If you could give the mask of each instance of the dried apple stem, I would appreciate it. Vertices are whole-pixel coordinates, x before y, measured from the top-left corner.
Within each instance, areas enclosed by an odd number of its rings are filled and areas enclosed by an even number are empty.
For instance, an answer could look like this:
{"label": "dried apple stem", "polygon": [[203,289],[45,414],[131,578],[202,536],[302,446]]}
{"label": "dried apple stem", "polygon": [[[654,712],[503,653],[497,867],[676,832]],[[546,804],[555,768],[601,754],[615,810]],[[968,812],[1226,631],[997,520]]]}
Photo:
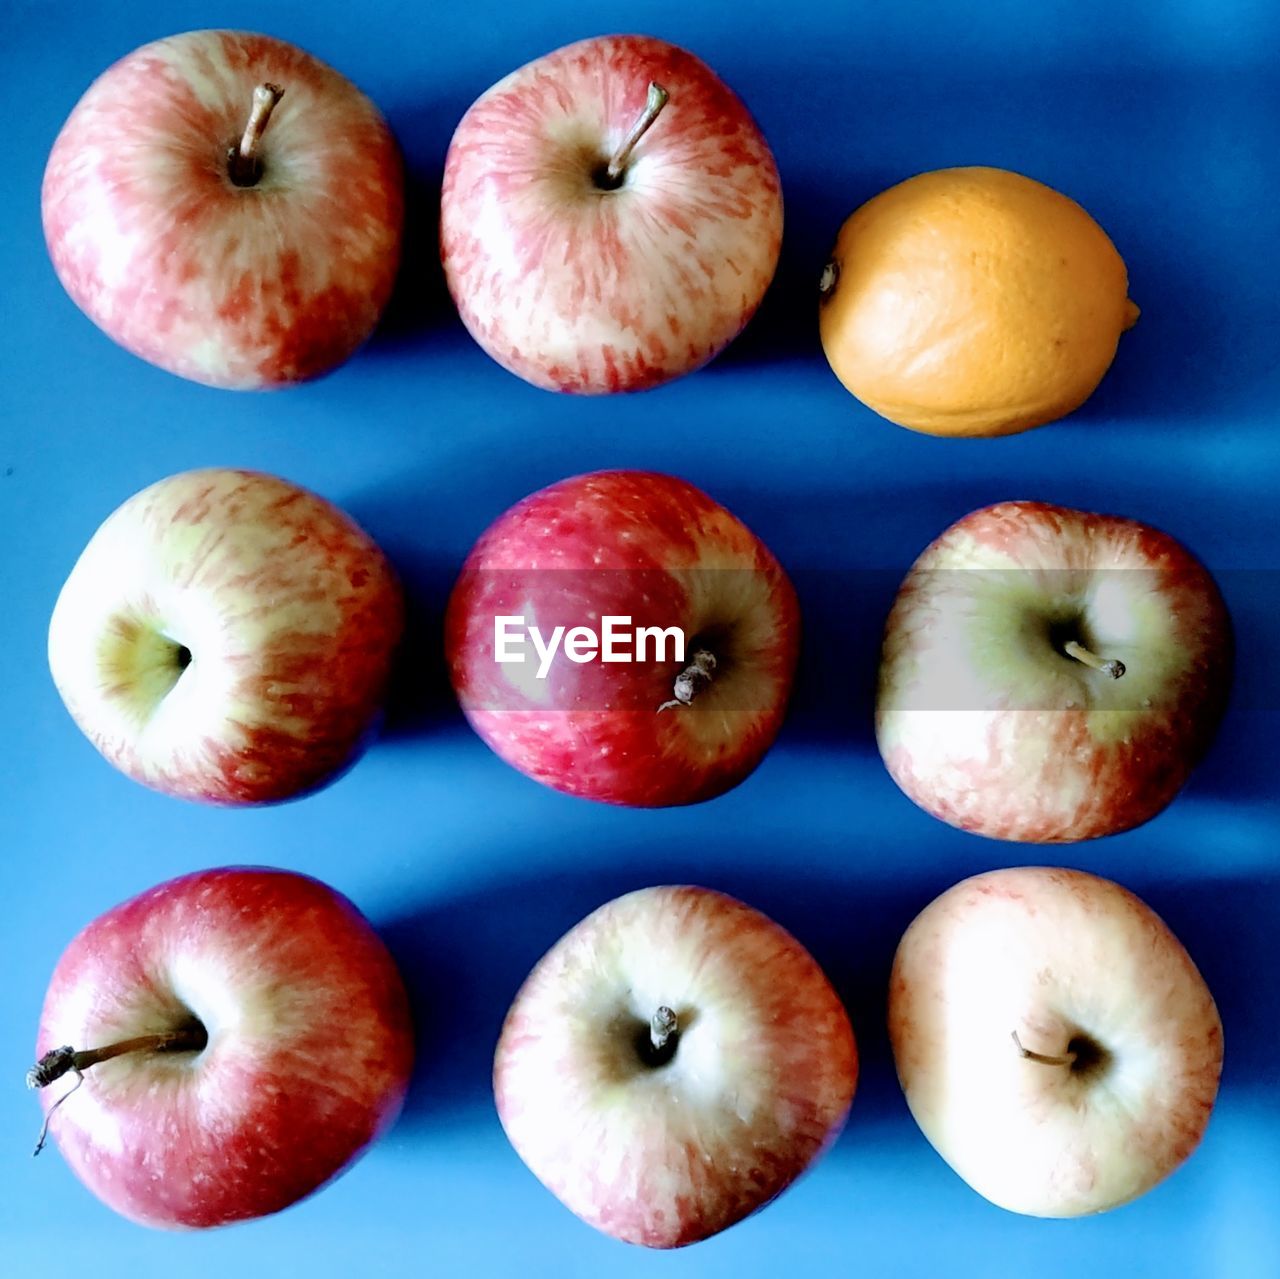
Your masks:
{"label": "dried apple stem", "polygon": [[1076,1053],[1072,1051],[1061,1055],[1042,1054],[1023,1047],[1016,1030],[1011,1037],[1021,1056],[1025,1059],[1042,1064],[1054,1066],[1070,1066],[1076,1061]]}
{"label": "dried apple stem", "polygon": [[675,679],[673,689],[673,698],[661,704],[658,708],[659,712],[672,708],[690,705],[701,692],[713,681],[717,663],[716,657],[710,650],[700,649],[694,653],[692,662],[683,669]]}
{"label": "dried apple stem", "polygon": [[678,1019],[675,1013],[670,1007],[663,1005],[656,1010],[650,1020],[650,1039],[654,1050],[662,1050],[678,1029]]}
{"label": "dried apple stem", "polygon": [[1089,667],[1115,679],[1121,678],[1127,672],[1123,662],[1117,659],[1104,659],[1076,641],[1072,640],[1064,644],[1063,651],[1068,655]]}
{"label": "dried apple stem", "polygon": [[204,1025],[194,1023],[180,1029],[132,1038],[94,1049],[77,1050],[68,1045],[50,1050],[26,1073],[27,1088],[43,1089],[68,1073],[76,1075],[76,1083],[52,1105],[46,1114],[33,1155],[38,1155],[46,1143],[50,1121],[54,1113],[83,1083],[84,1071],[107,1060],[130,1053],[196,1051],[203,1049],[209,1040]]}
{"label": "dried apple stem", "polygon": [[274,84],[264,83],[254,89],[250,114],[238,145],[232,148],[228,157],[229,174],[233,183],[238,186],[252,186],[261,178],[262,167],[256,151],[272,114],[284,94],[284,89]]}
{"label": "dried apple stem", "polygon": [[619,181],[631,156],[634,147],[653,124],[670,98],[668,91],[656,82],[651,82],[648,87],[646,105],[624,140],[615,152],[608,164],[606,172],[609,180],[615,183]]}

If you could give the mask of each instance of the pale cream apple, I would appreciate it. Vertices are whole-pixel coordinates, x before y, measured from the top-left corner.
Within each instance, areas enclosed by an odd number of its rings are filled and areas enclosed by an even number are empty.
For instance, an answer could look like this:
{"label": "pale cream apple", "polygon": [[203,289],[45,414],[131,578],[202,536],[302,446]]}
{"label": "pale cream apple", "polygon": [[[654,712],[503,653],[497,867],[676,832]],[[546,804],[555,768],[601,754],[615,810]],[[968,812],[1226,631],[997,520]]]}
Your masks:
{"label": "pale cream apple", "polygon": [[497,1050],[493,1080],[498,1111],[507,1136],[529,1167],[569,1208],[594,1227],[628,1242],[664,1248],[686,1245],[723,1230],[778,1195],[815,1160],[843,1126],[857,1080],[857,1050],[845,1009],[818,965],[795,939],[759,912],[725,895],[697,887],[657,887],[633,892],[601,907],[562,938],[535,968],[510,1008]]}
{"label": "pale cream apple", "polygon": [[907,929],[895,956],[889,992],[889,1028],[898,1075],[912,1113],[934,1148],[971,1187],[1002,1208],[1039,1217],[1072,1217],[1109,1210],[1148,1191],[1185,1161],[1202,1139],[1217,1092],[1223,1053],[1222,1027],[1213,999],[1184,947],[1151,909],[1116,883],[1083,872],[1042,866],[992,871],[960,882],[932,902]]}

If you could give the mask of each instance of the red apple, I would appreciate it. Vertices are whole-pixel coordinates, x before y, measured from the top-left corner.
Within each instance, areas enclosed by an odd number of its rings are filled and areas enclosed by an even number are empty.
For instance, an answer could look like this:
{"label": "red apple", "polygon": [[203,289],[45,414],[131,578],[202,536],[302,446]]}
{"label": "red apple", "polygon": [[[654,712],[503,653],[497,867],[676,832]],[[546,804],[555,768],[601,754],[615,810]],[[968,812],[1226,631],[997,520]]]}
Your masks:
{"label": "red apple", "polygon": [[174,1229],[204,1228],[277,1212],[318,1188],[342,1170],[395,1120],[407,1088],[414,1054],[407,997],[394,962],[370,926],[346,898],[308,876],[268,869],[229,868],[191,874],[160,885],[99,916],[72,941],[56,967],[44,1004],[30,1084],[41,1092],[53,1137],[79,1178],[110,1208],[143,1225]]}
{"label": "red apple", "polygon": [[135,780],[171,795],[226,805],[284,800],[330,781],[356,757],[376,721],[402,623],[402,595],[393,570],[376,544],[341,511],[314,493],[268,474],[208,468],[170,476],[130,498],[96,531],[61,590],[49,627],[49,662],[54,681],[72,717],[106,759]]}
{"label": "red apple", "polygon": [[324,373],[346,359],[369,336],[390,294],[399,260],[403,196],[399,153],[376,106],[338,72],[292,45],[266,36],[212,29],[177,35],[144,46],[113,65],[89,88],[58,135],[45,174],[42,199],[45,234],[57,274],[76,304],[111,337],[137,355],[176,374],[213,386],[246,389],[281,386]]}
{"label": "red apple", "polygon": [[936,1150],[979,1194],[1012,1211],[1046,1217],[1072,1217],[1111,1209],[1146,1192],[1189,1157],[1204,1133],[1216,1095],[1222,1062],[1222,1028],[1213,999],[1183,946],[1148,906],[1115,883],[1079,871],[1027,866],[994,871],[965,880],[941,895],[913,921],[898,948],[890,984],[889,1025],[897,1071],[913,1115]]}
{"label": "red apple", "polygon": [[[619,804],[660,807],[709,799],[737,784],[759,763],[780,728],[797,658],[799,610],[789,578],[764,544],[727,510],[683,480],[648,472],[612,471],[565,479],[517,503],[485,532],[464,564],[446,616],[446,654],[455,691],[472,726],[500,757],[531,777],[563,792]],[[607,658],[605,630],[620,619],[626,643],[611,647],[630,656]],[[512,633],[503,661],[503,627]]]}
{"label": "red apple", "polygon": [[1211,741],[1227,698],[1231,664],[1230,622],[1209,572],[1172,537],[1132,520],[1026,501],[1006,502],[972,513],[944,532],[918,559],[904,582],[886,625],[877,709],[877,738],[886,766],[902,790],[925,810],[957,827],[995,838],[1036,842],[1078,841],[1129,829],[1156,815],[1172,800]]}
{"label": "red apple", "polygon": [[493,1075],[499,1119],[514,1147],[536,1176],[578,1216],[611,1236],[648,1247],[671,1248],[693,1243],[727,1228],[782,1193],[823,1151],[844,1125],[857,1082],[857,1049],[845,1009],[816,962],[796,940],[762,914],[732,898],[697,887],[660,887],[633,892],[598,909],[564,936],[536,967],[513,1002],[498,1044]]}
{"label": "red apple", "polygon": [[480,345],[504,367],[542,388],[585,393],[643,389],[670,380],[706,363],[738,334],[756,309],[774,273],[781,244],[782,206],[779,176],[768,145],[743,104],[703,62],[673,45],[645,36],[610,36],[580,41],[527,64],[491,88],[467,111],[454,136],[446,161],[441,211],[441,253],[448,284],[465,324]]}

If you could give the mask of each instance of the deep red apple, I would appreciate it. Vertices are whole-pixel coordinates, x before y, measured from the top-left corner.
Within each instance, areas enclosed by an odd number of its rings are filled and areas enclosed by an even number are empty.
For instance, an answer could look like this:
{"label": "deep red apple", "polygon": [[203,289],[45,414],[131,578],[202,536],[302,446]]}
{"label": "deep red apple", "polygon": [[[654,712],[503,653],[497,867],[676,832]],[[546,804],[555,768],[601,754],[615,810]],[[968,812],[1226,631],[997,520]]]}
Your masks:
{"label": "deep red apple", "polygon": [[737,784],[757,765],[778,733],[791,684],[799,641],[799,609],[789,578],[763,543],[726,509],[683,480],[649,472],[611,471],[565,479],[524,499],[495,521],[469,554],[452,595],[446,619],[446,654],[455,691],[472,726],[499,756],[531,777],[563,792],[619,804],[657,807],[709,799]]}
{"label": "deep red apple", "polygon": [[56,966],[42,1012],[30,1085],[40,1088],[50,1132],[77,1175],[110,1208],[143,1225],[175,1229],[211,1227],[276,1212],[317,1189],[343,1169],[395,1120],[407,1088],[414,1054],[408,1001],[395,963],[373,930],[347,899],[315,879],[281,870],[228,868],[190,874],[155,887],[98,917],[73,940]]}
{"label": "deep red apple", "polygon": [[370,100],[334,69],[284,41],[243,32],[211,30],[176,35],[144,46],[110,67],[87,91],[60,132],[47,164],[42,198],[45,235],[57,274],[76,304],[107,334],[139,356],[176,374],[214,386],[245,389],[281,386],[321,374],[345,360],[370,334],[390,294],[399,260],[403,196],[399,154],[384,120]]}
{"label": "deep red apple", "polygon": [[226,468],[179,473],[146,488],[119,507],[95,533],[62,588],[49,626],[49,663],[55,683],[72,717],[106,759],[133,779],[170,795],[220,804],[266,803],[290,798],[329,782],[357,756],[377,720],[402,624],[402,594],[393,570],[378,546],[337,507],[296,484],[261,473]]}
{"label": "deep red apple", "polygon": [[886,625],[877,709],[877,737],[893,780],[922,808],[957,827],[992,837],[1033,842],[1075,841],[1127,830],[1153,817],[1171,801],[1208,747],[1223,711],[1230,682],[1232,648],[1228,615],[1211,574],[1174,538],[1136,521],[1027,501],[1002,503],[970,514],[949,528],[922,553],[905,580]]}
{"label": "deep red apple", "polygon": [[838,996],[805,947],[765,916],[735,899],[699,887],[657,887],[630,893],[599,908],[562,938],[534,969],[510,1008],[496,1053],[493,1081],[499,1117],[513,1146],[540,1180],[588,1224],[628,1242],[664,1249],[688,1245],[725,1229],[778,1196],[822,1153],[843,1127],[857,1083],[858,1057],[851,1026]]}
{"label": "deep red apple", "polygon": [[586,393],[639,390],[675,378],[707,362],[739,333],[759,304],[776,268],[783,229],[779,175],[767,143],[741,101],[703,62],[680,48],[646,36],[606,36],[575,43],[529,63],[489,89],[468,111],[456,131],[446,160],[441,211],[441,254],[450,290],[471,335],[500,364],[541,388]]}

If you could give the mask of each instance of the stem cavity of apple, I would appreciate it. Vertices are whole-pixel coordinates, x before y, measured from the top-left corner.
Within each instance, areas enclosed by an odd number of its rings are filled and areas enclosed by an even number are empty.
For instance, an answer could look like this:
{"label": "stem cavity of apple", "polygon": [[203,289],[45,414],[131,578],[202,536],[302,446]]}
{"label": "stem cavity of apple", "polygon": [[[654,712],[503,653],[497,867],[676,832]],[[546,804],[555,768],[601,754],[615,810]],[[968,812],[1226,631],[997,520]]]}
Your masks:
{"label": "stem cavity of apple", "polygon": [[257,153],[258,146],[272,114],[285,92],[283,88],[271,83],[263,83],[254,89],[250,114],[239,143],[230,148],[228,155],[228,174],[233,184],[239,187],[255,186],[262,176],[262,163]]}
{"label": "stem cavity of apple", "polygon": [[46,1144],[50,1122],[54,1113],[84,1082],[84,1071],[110,1059],[130,1053],[200,1051],[207,1045],[208,1037],[205,1027],[196,1020],[188,1025],[175,1030],[131,1038],[95,1049],[77,1050],[68,1045],[55,1048],[45,1053],[27,1072],[26,1081],[28,1089],[43,1089],[69,1073],[76,1076],[76,1083],[52,1105],[46,1114],[33,1154],[38,1155]]}
{"label": "stem cavity of apple", "polygon": [[1021,1042],[1016,1030],[1011,1033],[1012,1039],[1021,1056],[1025,1059],[1046,1065],[1071,1067],[1075,1063],[1077,1055],[1074,1051],[1069,1051],[1065,1054],[1057,1055],[1044,1054],[1033,1051],[1024,1047]]}
{"label": "stem cavity of apple", "polygon": [[650,1020],[649,1031],[651,1044],[655,1051],[660,1051],[664,1049],[673,1035],[678,1032],[678,1019],[676,1013],[669,1006],[663,1005],[657,1008]]}
{"label": "stem cavity of apple", "polygon": [[673,687],[673,698],[662,703],[658,708],[659,713],[668,709],[691,705],[695,698],[713,681],[718,662],[713,652],[706,649],[699,649],[694,654],[691,663],[684,668],[675,679]]}
{"label": "stem cavity of apple", "polygon": [[1103,659],[1075,640],[1070,640],[1063,645],[1063,651],[1069,656],[1089,667],[1114,679],[1120,679],[1126,672],[1125,664],[1117,659]]}
{"label": "stem cavity of apple", "polygon": [[656,82],[650,82],[644,109],[604,169],[599,184],[605,189],[615,189],[621,185],[626,166],[636,145],[653,124],[669,100],[669,92]]}

